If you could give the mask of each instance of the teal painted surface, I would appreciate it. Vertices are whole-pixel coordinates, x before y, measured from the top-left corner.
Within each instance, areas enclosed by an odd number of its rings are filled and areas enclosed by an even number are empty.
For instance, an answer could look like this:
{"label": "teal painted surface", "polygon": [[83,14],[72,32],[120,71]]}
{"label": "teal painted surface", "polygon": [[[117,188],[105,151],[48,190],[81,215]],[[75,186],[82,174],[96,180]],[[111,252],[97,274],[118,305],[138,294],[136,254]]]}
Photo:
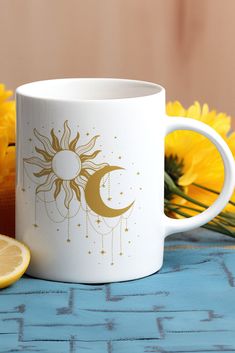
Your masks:
{"label": "teal painted surface", "polygon": [[173,236],[167,240],[163,269],[158,273],[140,280],[103,285],[77,285],[33,279],[26,276],[9,288],[0,291],[0,353],[14,352],[77,353],[77,352],[106,353],[181,352],[235,352],[235,240],[200,229],[190,233]]}

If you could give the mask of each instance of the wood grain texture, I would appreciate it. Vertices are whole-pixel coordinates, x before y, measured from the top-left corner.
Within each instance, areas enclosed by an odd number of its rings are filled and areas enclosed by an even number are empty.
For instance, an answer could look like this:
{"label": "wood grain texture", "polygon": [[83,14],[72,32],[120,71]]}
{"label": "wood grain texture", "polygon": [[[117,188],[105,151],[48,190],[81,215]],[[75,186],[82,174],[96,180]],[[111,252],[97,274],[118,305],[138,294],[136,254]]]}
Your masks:
{"label": "wood grain texture", "polygon": [[235,7],[235,0],[148,0],[144,1],[140,0],[49,0],[0,0],[0,29],[1,33],[0,58],[0,79],[13,89],[23,83],[36,80],[59,77],[99,76],[124,77],[154,81],[163,84],[167,89],[167,99],[178,99],[187,105],[197,99],[201,102],[208,102],[210,106],[235,116],[234,84],[235,80],[235,23],[234,19]]}
{"label": "wood grain texture", "polygon": [[201,229],[192,232],[169,237],[166,243],[164,266],[158,273],[140,280],[119,283],[99,285],[86,285],[52,282],[25,277],[11,287],[0,291],[0,352],[4,352],[85,353],[142,353],[147,352],[174,353],[235,352],[235,262],[234,241],[220,235]]}

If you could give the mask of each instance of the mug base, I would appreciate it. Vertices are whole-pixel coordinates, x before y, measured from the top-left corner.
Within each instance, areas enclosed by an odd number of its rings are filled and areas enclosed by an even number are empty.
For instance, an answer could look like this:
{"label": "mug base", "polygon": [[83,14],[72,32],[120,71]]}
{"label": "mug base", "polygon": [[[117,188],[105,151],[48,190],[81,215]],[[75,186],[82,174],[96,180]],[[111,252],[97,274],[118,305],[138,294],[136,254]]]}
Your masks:
{"label": "mug base", "polygon": [[153,270],[144,272],[140,274],[121,276],[116,276],[112,278],[110,276],[109,278],[104,276],[103,278],[101,277],[98,279],[91,280],[91,279],[87,280],[84,278],[69,278],[62,276],[53,276],[37,273],[34,271],[30,271],[29,267],[25,274],[30,277],[45,280],[57,282],[69,283],[84,284],[105,284],[119,282],[123,282],[135,280],[150,276],[156,273],[161,269],[162,265],[161,263],[161,265],[154,269]]}

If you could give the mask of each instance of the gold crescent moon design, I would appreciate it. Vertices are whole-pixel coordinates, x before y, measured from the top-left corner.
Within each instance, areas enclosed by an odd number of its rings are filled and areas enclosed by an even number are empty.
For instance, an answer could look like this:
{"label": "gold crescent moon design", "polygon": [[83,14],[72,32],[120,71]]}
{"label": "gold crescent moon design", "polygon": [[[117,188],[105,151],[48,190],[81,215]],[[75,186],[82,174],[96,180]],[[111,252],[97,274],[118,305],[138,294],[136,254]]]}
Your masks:
{"label": "gold crescent moon design", "polygon": [[134,201],[128,206],[124,208],[118,209],[114,209],[107,206],[102,199],[100,193],[100,183],[102,178],[108,173],[115,170],[124,169],[124,168],[117,166],[106,166],[101,169],[97,171],[92,175],[89,178],[85,188],[85,197],[87,204],[90,208],[92,210],[97,214],[104,217],[116,217],[121,215],[127,211],[133,205]]}

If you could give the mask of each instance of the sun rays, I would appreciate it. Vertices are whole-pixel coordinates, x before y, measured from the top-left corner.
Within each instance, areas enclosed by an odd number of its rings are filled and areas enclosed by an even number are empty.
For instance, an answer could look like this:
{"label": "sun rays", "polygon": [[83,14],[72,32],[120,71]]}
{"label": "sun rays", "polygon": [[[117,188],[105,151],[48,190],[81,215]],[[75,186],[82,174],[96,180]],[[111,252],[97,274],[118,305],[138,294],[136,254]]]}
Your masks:
{"label": "sun rays", "polygon": [[[127,207],[112,207],[123,204],[117,198],[116,202],[110,202],[113,190],[112,185],[120,186],[118,179],[121,171],[126,168],[112,164],[116,159],[111,159],[112,163],[96,163],[102,150],[95,148],[99,134],[89,139],[87,132],[85,140],[81,142],[80,134],[66,120],[63,124],[63,128],[57,132],[53,129],[49,130],[46,136],[37,129],[33,129],[33,138],[27,139],[34,145],[33,157],[23,159],[22,192],[28,192],[31,199],[31,205],[29,210],[32,214],[33,220],[33,232],[40,235],[43,231],[53,236],[54,232],[60,238],[65,236],[68,244],[79,235],[82,246],[81,248],[87,247],[87,255],[98,253],[102,255],[109,254],[110,258],[110,264],[114,266],[114,252],[122,256],[124,252],[122,240],[125,228],[125,239],[128,230],[127,223],[132,214],[134,202],[127,202]],[[31,183],[26,188],[25,177]],[[33,187],[34,192],[32,197],[30,188]],[[111,184],[111,173],[117,173],[113,176]]]}
{"label": "sun rays", "polygon": [[50,131],[51,139],[41,134],[34,128],[34,135],[41,144],[41,148],[35,147],[35,151],[41,156],[36,156],[29,158],[25,158],[24,162],[31,164],[40,168],[40,171],[34,173],[34,175],[43,181],[36,187],[36,193],[53,191],[55,200],[57,198],[63,189],[64,193],[64,206],[68,209],[73,198],[75,197],[80,203],[81,199],[81,190],[84,189],[89,178],[94,172],[108,165],[107,163],[96,163],[93,161],[101,151],[97,150],[90,152],[94,147],[97,139],[99,135],[94,136],[88,143],[79,146],[78,143],[80,136],[79,132],[72,140],[71,137],[71,132],[67,119],[64,123],[64,130],[61,139],[57,137],[53,129]]}

